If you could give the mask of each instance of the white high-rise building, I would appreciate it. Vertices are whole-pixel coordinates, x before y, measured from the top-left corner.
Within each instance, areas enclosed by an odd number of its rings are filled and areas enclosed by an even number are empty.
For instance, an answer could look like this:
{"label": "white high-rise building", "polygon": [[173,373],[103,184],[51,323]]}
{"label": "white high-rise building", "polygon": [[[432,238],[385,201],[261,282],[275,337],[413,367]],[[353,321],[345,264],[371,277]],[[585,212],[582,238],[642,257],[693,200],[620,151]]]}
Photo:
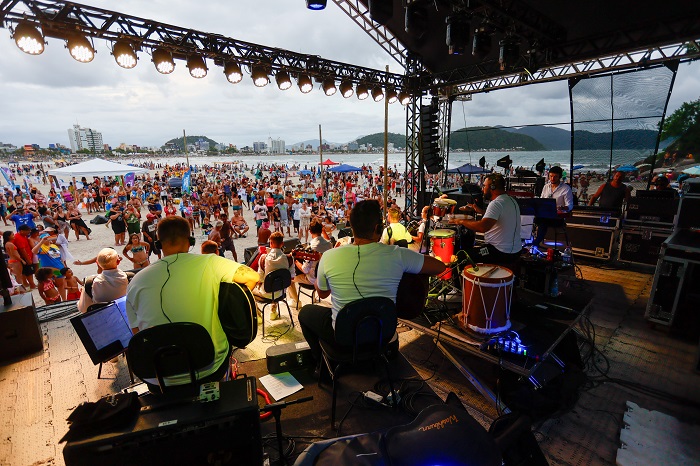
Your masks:
{"label": "white high-rise building", "polygon": [[73,128],[67,130],[68,132],[71,149],[73,153],[77,152],[78,150],[87,149],[94,153],[104,153],[104,146],[101,133],[89,128],[83,128],[76,124]]}
{"label": "white high-rise building", "polygon": [[285,144],[284,140],[279,139],[275,140],[268,138],[268,143],[267,145],[269,153],[274,154],[284,154],[286,151]]}

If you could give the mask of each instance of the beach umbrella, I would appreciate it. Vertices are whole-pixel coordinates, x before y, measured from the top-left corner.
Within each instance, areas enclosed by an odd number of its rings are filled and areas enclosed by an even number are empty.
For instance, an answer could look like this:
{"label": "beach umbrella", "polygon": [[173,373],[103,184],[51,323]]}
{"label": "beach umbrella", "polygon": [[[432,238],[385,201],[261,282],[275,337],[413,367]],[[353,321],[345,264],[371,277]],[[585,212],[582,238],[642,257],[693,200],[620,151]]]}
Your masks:
{"label": "beach umbrella", "polygon": [[460,174],[464,175],[486,173],[490,173],[490,170],[477,166],[472,165],[467,163],[462,166],[446,170],[446,173],[451,174]]}
{"label": "beach umbrella", "polygon": [[303,169],[299,171],[299,174],[304,176],[308,175],[312,175],[313,172],[309,170],[305,169]]}
{"label": "beach umbrella", "polygon": [[323,162],[321,162],[321,165],[325,166],[340,165],[338,164],[340,163],[336,162],[331,161],[333,160],[327,159]]}
{"label": "beach umbrella", "polygon": [[690,175],[700,175],[700,165],[696,165],[691,167],[690,167],[683,170],[682,173]]}
{"label": "beach umbrella", "polygon": [[626,172],[633,172],[638,170],[638,168],[634,166],[630,165],[623,165],[621,166],[616,168],[615,171]]}
{"label": "beach umbrella", "polygon": [[356,172],[361,171],[361,169],[357,167],[346,164],[340,164],[329,169],[330,172],[337,172],[341,173],[352,172]]}
{"label": "beach umbrella", "polygon": [[583,166],[585,165],[577,164],[579,165],[574,165],[572,169],[575,170],[579,170],[585,167]]}

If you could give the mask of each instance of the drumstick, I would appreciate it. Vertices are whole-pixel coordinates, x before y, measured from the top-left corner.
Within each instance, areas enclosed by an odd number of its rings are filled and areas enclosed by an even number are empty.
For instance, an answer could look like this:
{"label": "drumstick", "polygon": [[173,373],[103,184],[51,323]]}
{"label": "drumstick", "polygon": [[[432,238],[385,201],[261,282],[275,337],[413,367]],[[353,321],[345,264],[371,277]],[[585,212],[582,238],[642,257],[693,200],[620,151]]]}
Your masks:
{"label": "drumstick", "polygon": [[484,273],[482,274],[480,278],[487,278],[491,275],[496,271],[498,267],[492,267]]}

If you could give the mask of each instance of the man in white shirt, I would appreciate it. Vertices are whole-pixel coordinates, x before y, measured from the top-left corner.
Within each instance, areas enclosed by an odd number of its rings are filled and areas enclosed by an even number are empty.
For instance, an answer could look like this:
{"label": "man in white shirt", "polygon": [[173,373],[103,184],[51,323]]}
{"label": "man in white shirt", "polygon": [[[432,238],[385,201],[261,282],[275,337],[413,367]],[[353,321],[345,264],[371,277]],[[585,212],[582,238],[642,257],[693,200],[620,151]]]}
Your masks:
{"label": "man in white shirt", "polygon": [[501,174],[492,174],[487,177],[482,188],[484,198],[490,201],[485,211],[479,208],[476,204],[470,205],[476,212],[483,215],[481,220],[474,220],[454,219],[450,220],[450,224],[460,224],[471,230],[484,233],[485,246],[469,248],[466,251],[475,262],[479,262],[500,265],[509,265],[519,257],[522,248],[520,234],[521,226],[519,206],[516,201],[505,192],[505,180]]}
{"label": "man in white shirt", "polygon": [[[544,199],[549,198],[555,199],[557,207],[557,211],[561,213],[568,213],[573,209],[574,203],[574,199],[572,189],[569,184],[562,182],[563,169],[558,166],[552,166],[549,171],[549,182],[544,187],[540,197]],[[537,235],[533,243],[534,246],[539,246],[541,242],[545,238],[547,231],[547,223],[535,221],[538,226]]]}
{"label": "man in white shirt", "polygon": [[[91,304],[98,303],[106,303],[117,299],[126,295],[128,283],[129,283],[127,274],[118,268],[120,258],[115,250],[110,248],[105,248],[98,253],[96,261],[102,272],[92,278],[92,285],[90,290],[85,289],[81,295],[77,305],[79,311],[85,313]],[[91,278],[89,276],[86,281]]]}
{"label": "man in white shirt", "polygon": [[319,263],[316,286],[317,294],[322,300],[331,295],[332,308],[314,304],[305,305],[300,311],[298,319],[304,336],[317,363],[321,362],[321,351],[319,340],[334,342],[335,317],[341,309],[350,302],[363,298],[380,296],[389,298],[395,301],[399,283],[404,273],[436,275],[445,271],[445,265],[440,261],[432,257],[422,255],[409,249],[386,245],[379,243],[382,230],[382,215],[379,203],[373,199],[357,203],[350,213],[350,217],[354,238],[354,244],[331,249],[324,253]]}

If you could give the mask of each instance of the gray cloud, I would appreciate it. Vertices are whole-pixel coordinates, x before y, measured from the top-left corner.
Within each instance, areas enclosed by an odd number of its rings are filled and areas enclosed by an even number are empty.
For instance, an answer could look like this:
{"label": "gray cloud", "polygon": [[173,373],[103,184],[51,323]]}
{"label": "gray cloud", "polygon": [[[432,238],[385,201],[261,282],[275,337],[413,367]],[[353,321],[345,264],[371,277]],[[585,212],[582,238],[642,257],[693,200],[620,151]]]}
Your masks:
{"label": "gray cloud", "polygon": [[[71,59],[61,40],[49,39],[45,54],[34,57],[19,52],[5,29],[0,41],[0,98],[2,113],[0,120],[0,141],[18,145],[30,143],[68,143],[66,130],[76,122],[102,132],[105,142],[114,146],[123,143],[154,146],[181,135],[184,128],[188,134],[204,134],[218,141],[243,146],[268,137],[281,138],[288,144],[318,137],[318,125],[322,123],[324,139],[343,143],[361,135],[384,131],[384,104],[358,100],[355,96],[347,100],[338,95],[326,98],[318,86],[309,95],[302,95],[296,86],[282,93],[273,83],[262,89],[256,88],[247,73],[241,83],[232,85],[226,81],[220,68],[211,63],[208,76],[200,81],[190,77],[184,63],[178,61],[174,73],[166,76],[156,72],[147,53],[140,52],[138,66],[130,71],[117,67],[105,41],[96,41],[97,55],[92,63],[82,64]],[[393,72],[399,72],[398,64],[332,3],[322,13],[306,10],[303,0],[259,0],[252,2],[213,0],[205,2],[188,2],[181,0],[126,1],[90,0],[90,5],[180,26],[220,34],[242,40],[324,57],[332,60],[383,69],[388,64]],[[565,81],[475,95],[473,101],[454,105],[452,129],[475,125],[514,125],[568,121],[568,95]],[[669,113],[686,101],[697,99],[700,82],[697,64],[680,66]],[[390,108],[389,130],[403,134],[405,126],[405,110],[395,103]]]}

